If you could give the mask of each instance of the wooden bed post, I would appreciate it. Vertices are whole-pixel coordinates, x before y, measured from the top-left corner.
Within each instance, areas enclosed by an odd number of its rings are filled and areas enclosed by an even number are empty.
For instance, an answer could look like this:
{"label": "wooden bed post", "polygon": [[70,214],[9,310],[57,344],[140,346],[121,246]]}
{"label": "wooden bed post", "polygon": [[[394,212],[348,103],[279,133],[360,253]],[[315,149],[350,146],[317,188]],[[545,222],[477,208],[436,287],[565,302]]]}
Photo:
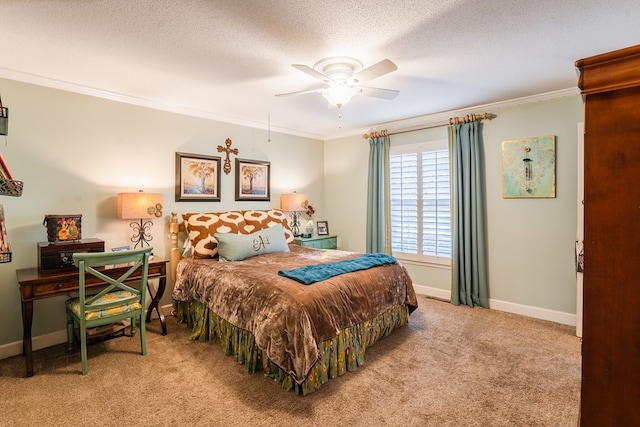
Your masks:
{"label": "wooden bed post", "polygon": [[180,259],[180,253],[178,245],[178,241],[179,225],[177,218],[177,212],[173,211],[171,213],[170,225],[169,227],[171,243],[170,258],[170,276],[173,284],[175,284],[177,264]]}

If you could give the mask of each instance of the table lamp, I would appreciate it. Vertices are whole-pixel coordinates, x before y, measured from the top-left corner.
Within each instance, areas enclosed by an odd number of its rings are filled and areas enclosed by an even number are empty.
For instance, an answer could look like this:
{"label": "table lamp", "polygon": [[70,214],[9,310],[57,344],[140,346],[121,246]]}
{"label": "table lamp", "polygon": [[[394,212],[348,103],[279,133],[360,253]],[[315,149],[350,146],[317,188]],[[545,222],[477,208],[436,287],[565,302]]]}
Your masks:
{"label": "table lamp", "polygon": [[294,192],[289,194],[282,194],[280,201],[281,208],[283,211],[290,212],[291,223],[291,227],[294,237],[297,237],[301,235],[299,230],[300,222],[300,211],[304,210],[302,205],[307,199],[307,195]]}
{"label": "table lamp", "polygon": [[150,219],[154,217],[158,218],[162,216],[162,194],[143,193],[142,190],[137,193],[119,193],[117,200],[118,217],[122,219],[139,219],[139,223],[136,221],[130,223],[131,227],[135,232],[130,241],[135,243],[134,249],[140,245],[141,249],[145,245],[150,246],[150,242],[153,238],[149,232],[153,223]]}

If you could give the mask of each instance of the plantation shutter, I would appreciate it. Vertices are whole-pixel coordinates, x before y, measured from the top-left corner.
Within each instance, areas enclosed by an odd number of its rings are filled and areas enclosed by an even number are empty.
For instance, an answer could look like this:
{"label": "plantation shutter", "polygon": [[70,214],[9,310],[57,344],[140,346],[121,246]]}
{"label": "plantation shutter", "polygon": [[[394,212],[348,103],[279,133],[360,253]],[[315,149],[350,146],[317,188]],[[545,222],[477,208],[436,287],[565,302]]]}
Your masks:
{"label": "plantation shutter", "polygon": [[420,217],[418,199],[419,184],[418,179],[418,153],[408,153],[390,157],[390,199],[391,221],[391,240],[392,252],[402,252],[413,254],[418,254],[419,230],[418,223]]}
{"label": "plantation shutter", "polygon": [[390,154],[390,197],[391,219],[391,245],[393,254],[403,259],[449,264],[452,250],[451,233],[451,217],[449,155],[446,141],[439,141],[426,144],[392,147]]}

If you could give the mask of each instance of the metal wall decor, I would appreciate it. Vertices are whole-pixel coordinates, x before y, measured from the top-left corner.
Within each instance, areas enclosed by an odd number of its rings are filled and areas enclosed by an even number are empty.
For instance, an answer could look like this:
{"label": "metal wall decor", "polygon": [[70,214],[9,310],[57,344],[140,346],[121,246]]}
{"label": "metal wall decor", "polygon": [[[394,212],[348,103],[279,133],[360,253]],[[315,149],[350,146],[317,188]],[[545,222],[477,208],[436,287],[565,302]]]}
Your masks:
{"label": "metal wall decor", "polygon": [[239,150],[236,148],[231,149],[232,141],[230,138],[227,138],[225,142],[225,147],[218,145],[217,150],[221,153],[227,153],[224,161],[224,165],[223,170],[227,176],[231,171],[230,153],[231,154],[239,155]]}

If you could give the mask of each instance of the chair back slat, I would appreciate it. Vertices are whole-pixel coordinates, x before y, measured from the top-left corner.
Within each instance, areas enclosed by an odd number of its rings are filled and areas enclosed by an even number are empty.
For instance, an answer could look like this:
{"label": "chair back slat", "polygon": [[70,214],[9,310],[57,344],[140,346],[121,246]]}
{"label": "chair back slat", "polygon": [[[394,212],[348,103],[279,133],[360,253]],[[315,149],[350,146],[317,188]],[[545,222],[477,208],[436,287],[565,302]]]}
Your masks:
{"label": "chair back slat", "polygon": [[134,262],[138,260],[142,260],[141,254],[149,252],[154,248],[148,247],[143,249],[138,249],[114,252],[98,252],[78,253],[74,254],[74,259],[83,259],[86,265],[92,267],[98,267],[116,264],[124,264]]}
{"label": "chair back slat", "polygon": [[[152,248],[109,253],[77,253],[73,254],[74,263],[78,266],[80,274],[79,279],[79,302],[82,315],[88,310],[98,310],[124,304],[128,301],[135,302],[139,301],[144,307],[146,296],[145,285],[148,278],[148,268],[149,258]],[[86,283],[88,275],[93,276],[105,282],[106,286],[98,293],[90,297],[86,297]],[[117,290],[121,290],[130,292],[135,295],[127,299],[120,299],[117,303],[111,302],[95,303],[106,294]],[[107,275],[108,269],[97,269],[116,264],[131,264],[128,270],[115,279]],[[139,290],[125,283],[133,281],[140,284]],[[133,279],[129,277],[138,270],[142,271],[140,277]]]}
{"label": "chair back slat", "polygon": [[[109,284],[104,289],[94,296],[86,299],[86,304],[93,304],[95,300],[99,299],[106,294],[115,290],[123,290],[138,294],[140,293],[139,289],[127,285],[125,282],[129,281],[129,277],[137,270],[144,267],[144,260],[135,262],[129,269],[118,278],[113,278],[103,273],[103,271],[109,271],[107,270],[96,270],[93,266],[89,266],[81,258],[79,261],[83,267],[80,269],[98,278]],[[139,277],[141,278],[131,279],[137,283],[142,282],[142,283],[146,282],[147,277]]]}

